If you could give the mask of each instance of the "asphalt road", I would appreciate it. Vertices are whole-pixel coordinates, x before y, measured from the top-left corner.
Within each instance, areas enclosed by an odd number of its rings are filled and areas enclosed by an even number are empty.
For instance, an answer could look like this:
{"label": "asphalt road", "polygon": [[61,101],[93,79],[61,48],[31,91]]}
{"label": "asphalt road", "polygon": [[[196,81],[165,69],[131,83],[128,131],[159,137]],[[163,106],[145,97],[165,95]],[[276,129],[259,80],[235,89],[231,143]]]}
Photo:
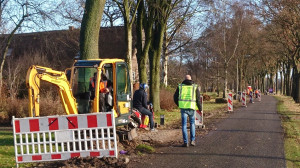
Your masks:
{"label": "asphalt road", "polygon": [[276,111],[276,100],[271,96],[262,96],[262,101],[249,104],[247,108],[241,108],[233,112],[228,118],[223,120],[216,125],[217,129],[211,132],[203,138],[196,137],[196,146],[187,148],[179,147],[172,147],[160,148],[155,154],[147,155],[142,163],[134,163],[129,165],[129,167],[159,167],[163,168],[167,167],[174,168],[207,167],[222,168],[244,168],[248,167],[255,168],[285,168],[285,163],[283,137],[283,131],[279,116]]}

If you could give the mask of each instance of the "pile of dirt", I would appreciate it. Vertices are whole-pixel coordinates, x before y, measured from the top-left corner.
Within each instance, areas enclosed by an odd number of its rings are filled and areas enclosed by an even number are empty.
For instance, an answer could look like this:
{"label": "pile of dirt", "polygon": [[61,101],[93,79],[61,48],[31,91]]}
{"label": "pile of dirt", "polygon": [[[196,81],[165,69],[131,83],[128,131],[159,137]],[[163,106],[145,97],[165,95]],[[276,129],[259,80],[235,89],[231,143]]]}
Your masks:
{"label": "pile of dirt", "polygon": [[75,157],[73,158],[65,161],[49,162],[48,162],[33,164],[32,167],[51,167],[70,168],[99,168],[97,167],[106,168],[111,168],[115,167],[126,168],[128,163],[129,163],[129,159],[128,157],[110,158],[103,158],[89,157],[83,158],[79,157]]}

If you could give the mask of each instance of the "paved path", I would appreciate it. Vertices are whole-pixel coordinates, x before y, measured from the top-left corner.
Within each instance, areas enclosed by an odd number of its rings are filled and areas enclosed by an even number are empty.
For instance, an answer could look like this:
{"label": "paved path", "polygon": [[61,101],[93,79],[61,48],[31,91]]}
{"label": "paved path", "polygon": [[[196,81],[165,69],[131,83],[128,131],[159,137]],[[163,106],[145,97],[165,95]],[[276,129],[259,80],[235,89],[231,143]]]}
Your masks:
{"label": "paved path", "polygon": [[204,167],[225,168],[243,168],[247,167],[256,168],[282,168],[286,167],[285,164],[283,138],[283,130],[281,126],[279,116],[276,111],[276,100],[270,96],[262,96],[262,101],[251,104],[246,108],[241,108],[237,110],[226,119],[217,124],[217,130],[212,131],[203,138],[197,138],[195,147],[184,148],[182,147],[173,147],[161,148],[157,153],[149,155],[147,157],[143,163],[129,165],[129,167],[159,167],[163,168],[167,167],[174,168]]}

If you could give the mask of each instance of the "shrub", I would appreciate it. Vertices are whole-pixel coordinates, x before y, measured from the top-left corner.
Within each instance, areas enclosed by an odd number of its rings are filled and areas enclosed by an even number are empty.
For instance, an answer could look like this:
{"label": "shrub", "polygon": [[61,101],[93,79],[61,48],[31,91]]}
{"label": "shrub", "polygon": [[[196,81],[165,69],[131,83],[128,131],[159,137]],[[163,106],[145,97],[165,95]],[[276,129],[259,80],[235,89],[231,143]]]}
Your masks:
{"label": "shrub", "polygon": [[17,118],[22,118],[28,116],[28,100],[26,99],[27,100],[23,99],[21,100],[17,99],[13,99],[15,100],[8,99],[8,101],[10,101],[7,106],[7,112],[8,120],[11,121],[13,115],[14,116]]}
{"label": "shrub", "polygon": [[64,111],[62,103],[60,97],[56,94],[58,93],[51,92],[47,92],[44,98],[43,96],[40,101],[40,116],[60,115],[66,115],[65,111]]}
{"label": "shrub", "polygon": [[217,103],[227,103],[227,100],[222,98],[216,98],[215,101]]}
{"label": "shrub", "polygon": [[170,90],[165,88],[161,88],[160,93],[160,104],[161,108],[166,110],[169,111],[175,108],[176,108],[176,104],[174,102],[173,98],[174,92],[170,91]]}
{"label": "shrub", "polygon": [[211,97],[209,95],[205,94],[203,94],[203,101],[210,101],[211,99]]}

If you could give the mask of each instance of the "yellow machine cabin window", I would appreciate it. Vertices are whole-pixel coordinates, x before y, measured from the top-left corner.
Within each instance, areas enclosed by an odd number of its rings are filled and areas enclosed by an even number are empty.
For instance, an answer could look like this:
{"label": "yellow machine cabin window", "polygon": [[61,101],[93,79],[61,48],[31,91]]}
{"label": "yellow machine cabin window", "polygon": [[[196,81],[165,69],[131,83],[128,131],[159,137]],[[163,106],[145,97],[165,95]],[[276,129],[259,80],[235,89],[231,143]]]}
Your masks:
{"label": "yellow machine cabin window", "polygon": [[92,76],[93,78],[94,73],[98,71],[97,70],[96,68],[88,68],[84,67],[84,68],[79,67],[81,68],[76,68],[74,72],[74,76],[72,84],[73,94],[78,104],[78,112],[81,113],[89,113],[90,107],[90,99],[91,95],[90,80]]}
{"label": "yellow machine cabin window", "polygon": [[118,63],[117,66],[117,75],[116,73],[117,81],[117,100],[118,108],[120,113],[123,114],[129,113],[131,105],[130,99],[131,95],[131,89],[129,73],[126,64],[122,63]]}

